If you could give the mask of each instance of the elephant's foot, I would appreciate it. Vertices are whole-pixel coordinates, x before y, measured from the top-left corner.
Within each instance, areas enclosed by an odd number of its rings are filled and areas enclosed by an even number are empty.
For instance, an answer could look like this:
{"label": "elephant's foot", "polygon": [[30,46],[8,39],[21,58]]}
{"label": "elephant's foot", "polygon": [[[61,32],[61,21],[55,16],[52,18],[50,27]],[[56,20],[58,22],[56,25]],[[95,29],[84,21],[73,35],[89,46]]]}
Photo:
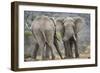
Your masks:
{"label": "elephant's foot", "polygon": [[75,57],[75,58],[79,58],[79,55],[78,55],[76,56]]}
{"label": "elephant's foot", "polygon": [[75,57],[72,56],[65,56],[64,59],[71,59]]}
{"label": "elephant's foot", "polygon": [[79,58],[79,53],[77,51],[75,54],[75,58]]}
{"label": "elephant's foot", "polygon": [[50,58],[48,57],[43,57],[42,60],[50,60]]}
{"label": "elephant's foot", "polygon": [[36,57],[32,57],[32,61],[38,61],[40,60]]}
{"label": "elephant's foot", "polygon": [[68,59],[68,57],[64,57],[64,59]]}
{"label": "elephant's foot", "polygon": [[35,60],[37,60],[37,58],[35,57],[32,58]]}
{"label": "elephant's foot", "polygon": [[50,59],[55,60],[55,56],[51,56],[53,57]]}
{"label": "elephant's foot", "polygon": [[39,61],[39,59],[35,59],[32,61]]}

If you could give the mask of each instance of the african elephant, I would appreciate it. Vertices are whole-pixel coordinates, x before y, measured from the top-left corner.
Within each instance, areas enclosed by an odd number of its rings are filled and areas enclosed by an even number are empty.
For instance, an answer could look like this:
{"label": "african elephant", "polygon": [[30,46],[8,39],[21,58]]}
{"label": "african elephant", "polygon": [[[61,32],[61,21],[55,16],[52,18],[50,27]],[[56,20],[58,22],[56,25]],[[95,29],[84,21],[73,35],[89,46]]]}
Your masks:
{"label": "african elephant", "polygon": [[36,45],[35,43],[35,48],[33,54],[33,58],[36,59],[37,55],[37,53],[40,49],[40,53],[42,57],[42,59],[50,59],[49,53],[50,54],[51,52],[52,58],[53,59],[55,59],[56,55],[54,50],[58,50],[56,51],[61,52],[55,47],[54,43],[54,39],[55,29],[55,25],[53,19],[52,19],[47,16],[41,15],[43,16],[37,16],[32,23],[31,27],[32,33],[35,39]]}
{"label": "african elephant", "polygon": [[59,28],[57,30],[61,35],[65,50],[65,58],[73,58],[73,52],[72,49],[74,45],[75,47],[75,52],[74,50],[75,54],[74,52],[76,58],[80,57],[79,56],[78,47],[78,33],[82,27],[84,23],[84,20],[80,17],[67,17],[65,18],[57,18],[56,21],[56,28]]}

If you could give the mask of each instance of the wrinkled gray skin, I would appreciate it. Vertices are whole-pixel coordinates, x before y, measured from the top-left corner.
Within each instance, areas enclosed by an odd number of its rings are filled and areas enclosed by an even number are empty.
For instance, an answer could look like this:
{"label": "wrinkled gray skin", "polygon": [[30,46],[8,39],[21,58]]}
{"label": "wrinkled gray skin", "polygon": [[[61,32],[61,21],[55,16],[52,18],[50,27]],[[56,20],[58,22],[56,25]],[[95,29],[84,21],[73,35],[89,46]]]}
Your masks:
{"label": "wrinkled gray skin", "polygon": [[33,35],[35,39],[35,43],[36,42],[33,54],[33,58],[36,59],[37,57],[38,50],[40,52],[40,56],[42,56],[42,59],[50,59],[50,52],[52,56],[52,59],[55,59],[56,55],[54,50],[56,49],[56,50],[60,52],[57,53],[61,52],[58,50],[57,49],[55,46],[54,44],[54,40],[55,28],[53,19],[51,19],[47,16],[37,16],[32,23],[32,26],[31,27]]}
{"label": "wrinkled gray skin", "polygon": [[[64,45],[65,51],[65,58],[73,58],[74,56],[72,55],[75,54],[75,57],[78,58],[79,57],[78,48],[78,33],[80,30],[80,28],[81,30],[84,23],[84,20],[80,17],[67,17],[65,18],[60,18],[56,19],[56,32],[60,32],[61,36],[62,36],[62,40]],[[75,48],[74,53],[73,53],[72,49],[74,45]]]}

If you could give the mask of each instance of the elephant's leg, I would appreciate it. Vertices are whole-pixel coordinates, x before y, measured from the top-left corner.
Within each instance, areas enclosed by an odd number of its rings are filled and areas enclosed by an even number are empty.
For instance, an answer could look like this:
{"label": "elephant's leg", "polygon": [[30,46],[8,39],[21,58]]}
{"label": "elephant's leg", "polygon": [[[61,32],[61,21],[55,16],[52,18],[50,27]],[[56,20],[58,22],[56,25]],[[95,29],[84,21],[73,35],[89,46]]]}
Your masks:
{"label": "elephant's leg", "polygon": [[73,54],[72,47],[73,49],[73,44],[74,43],[70,42],[70,57],[73,58]]}
{"label": "elephant's leg", "polygon": [[44,51],[44,47],[45,41],[43,36],[41,32],[43,32],[41,30],[37,29],[38,30],[34,30],[34,34],[36,39],[37,44],[38,42],[39,48],[37,51],[39,51],[40,55],[38,57],[40,60],[43,59]]}
{"label": "elephant's leg", "polygon": [[73,49],[72,51],[73,45],[73,37],[71,37],[69,41],[70,47],[70,57],[73,58]]}
{"label": "elephant's leg", "polygon": [[50,51],[49,48],[48,50],[46,46],[45,57],[46,60],[50,59],[50,54],[49,56]]}
{"label": "elephant's leg", "polygon": [[71,47],[70,40],[68,40],[67,43],[67,50],[68,58],[71,58]]}
{"label": "elephant's leg", "polygon": [[79,58],[78,46],[77,40],[74,39],[73,42],[74,40],[75,50],[75,58]]}
{"label": "elephant's leg", "polygon": [[65,51],[65,58],[72,58],[73,56],[72,47],[73,45],[71,40],[68,40],[63,42],[64,43]]}
{"label": "elephant's leg", "polygon": [[55,59],[55,54],[54,56],[55,53],[53,49],[55,49],[54,46],[49,43],[47,43],[47,49],[51,50],[49,52],[51,51],[52,60]]}
{"label": "elephant's leg", "polygon": [[74,39],[75,44],[74,42],[75,46],[75,57],[78,58],[79,58],[79,55],[78,48],[79,50],[78,45],[78,34],[75,34],[76,39]]}
{"label": "elephant's leg", "polygon": [[68,58],[68,45],[67,41],[63,41],[64,46],[65,50],[65,58]]}
{"label": "elephant's leg", "polygon": [[43,43],[39,43],[39,47],[40,51],[39,49],[40,55],[39,59],[41,60],[45,60],[44,54],[45,56],[44,47]]}
{"label": "elephant's leg", "polygon": [[49,50],[47,44],[46,46],[46,50],[45,55],[46,59],[50,59],[50,48]]}
{"label": "elephant's leg", "polygon": [[33,57],[36,61],[37,54],[39,49],[39,45],[37,44],[35,44],[35,46],[33,54]]}
{"label": "elephant's leg", "polygon": [[63,42],[65,50],[65,58],[67,57],[67,53],[66,50],[67,52],[66,46],[67,44],[64,40]]}
{"label": "elephant's leg", "polygon": [[78,58],[79,58],[79,55],[77,43],[75,41],[75,57]]}
{"label": "elephant's leg", "polygon": [[59,45],[57,41],[56,37],[54,37],[54,44],[59,55],[61,59],[63,59],[62,54],[60,51]]}
{"label": "elephant's leg", "polygon": [[45,44],[44,53],[43,51],[44,56],[43,54],[43,59],[48,60],[50,59],[50,50],[48,46],[46,45],[48,44]]}
{"label": "elephant's leg", "polygon": [[57,55],[55,53],[57,52],[53,51],[57,49],[56,48],[54,44],[54,30],[53,29],[51,30],[46,30],[45,32],[47,43],[48,48],[46,49],[50,49],[52,57],[52,59],[55,59],[55,55]]}

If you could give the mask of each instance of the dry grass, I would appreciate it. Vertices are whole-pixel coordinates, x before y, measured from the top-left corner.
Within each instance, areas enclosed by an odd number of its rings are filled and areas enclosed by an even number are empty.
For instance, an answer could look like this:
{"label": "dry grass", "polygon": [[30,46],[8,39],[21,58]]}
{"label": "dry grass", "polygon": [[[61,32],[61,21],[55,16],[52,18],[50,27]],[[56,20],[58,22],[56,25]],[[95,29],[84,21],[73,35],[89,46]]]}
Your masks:
{"label": "dry grass", "polygon": [[90,46],[88,46],[84,49],[87,49],[82,53],[80,53],[80,58],[90,58]]}

